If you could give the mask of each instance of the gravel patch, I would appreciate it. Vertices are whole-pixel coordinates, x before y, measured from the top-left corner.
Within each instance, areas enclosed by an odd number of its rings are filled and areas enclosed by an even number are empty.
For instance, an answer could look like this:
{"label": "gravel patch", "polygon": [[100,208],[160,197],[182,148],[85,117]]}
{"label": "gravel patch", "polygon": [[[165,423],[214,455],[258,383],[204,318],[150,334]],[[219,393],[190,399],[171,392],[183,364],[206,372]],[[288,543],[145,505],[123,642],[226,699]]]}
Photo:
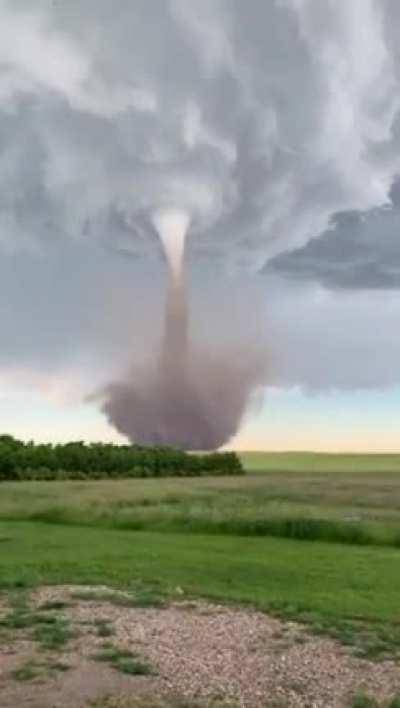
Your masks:
{"label": "gravel patch", "polygon": [[[176,602],[164,608],[124,607],[97,600],[81,601],[74,599],[73,604],[61,610],[78,633],[58,657],[72,667],[67,673],[50,680],[47,686],[12,686],[7,678],[9,665],[15,666],[19,653],[28,654],[32,646],[8,656],[0,645],[0,708],[23,708],[34,705],[35,692],[42,702],[39,708],[78,708],[89,700],[108,693],[119,694],[146,691],[159,695],[172,692],[191,699],[203,699],[211,705],[212,700],[224,698],[229,704],[245,708],[264,708],[268,706],[285,706],[291,708],[343,708],[350,705],[350,697],[360,689],[382,701],[400,692],[400,667],[392,661],[374,663],[351,656],[343,647],[333,640],[309,635],[303,625],[278,620],[256,611],[202,602]],[[127,676],[92,659],[106,641],[121,649],[132,651],[145,658],[155,670],[156,676]],[[51,601],[69,601],[79,591],[107,592],[107,588],[50,587],[41,589],[31,596],[33,607]],[[101,620],[107,620],[114,633],[106,640],[98,635],[96,628]],[[27,703],[24,691],[30,695]]]}

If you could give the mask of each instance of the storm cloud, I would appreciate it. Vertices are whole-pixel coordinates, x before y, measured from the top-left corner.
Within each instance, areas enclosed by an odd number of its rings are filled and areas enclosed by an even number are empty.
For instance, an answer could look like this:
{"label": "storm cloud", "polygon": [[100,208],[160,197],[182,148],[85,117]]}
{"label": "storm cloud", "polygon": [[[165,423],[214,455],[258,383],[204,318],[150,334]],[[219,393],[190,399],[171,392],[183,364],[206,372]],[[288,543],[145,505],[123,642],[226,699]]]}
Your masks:
{"label": "storm cloud", "polygon": [[[269,383],[323,387],[384,386],[400,380],[394,335],[399,313],[399,202],[395,180],[400,173],[400,48],[400,8],[394,0],[359,0],[322,4],[317,0],[254,0],[250,5],[238,0],[119,0],[116,4],[105,0],[0,0],[0,322],[3,340],[0,367],[5,373],[37,381],[70,376],[80,398],[148,361],[160,338],[166,277],[163,250],[152,218],[159,209],[182,209],[190,216],[185,256],[193,337],[209,358],[217,349],[222,362],[264,354],[267,370],[250,389]],[[379,320],[380,338],[369,366],[349,334],[356,323],[359,340],[369,346],[369,317]],[[334,366],[322,365],[316,342],[336,353]],[[262,289],[266,310],[258,306]]]}
{"label": "storm cloud", "polygon": [[388,203],[391,184],[400,167],[396,122],[399,104],[397,50],[393,26],[400,18],[394,4],[366,0],[322,6],[317,0],[255,1],[250,9],[237,0],[188,3],[181,0],[121,1],[115,9],[107,0],[62,2],[2,0],[1,73],[1,238],[10,248],[59,237],[104,239],[137,253],[159,249],[148,215],[153,209],[172,206],[189,210],[192,220],[189,242],[190,254],[223,259],[226,263],[260,269],[273,255],[302,245],[325,230],[337,212],[375,208]]}
{"label": "storm cloud", "polygon": [[315,281],[329,288],[387,290],[400,289],[400,183],[396,181],[391,192],[391,206],[364,212],[346,212],[339,214],[333,219],[331,228],[302,248],[276,257],[266,266],[265,270],[305,281]]}

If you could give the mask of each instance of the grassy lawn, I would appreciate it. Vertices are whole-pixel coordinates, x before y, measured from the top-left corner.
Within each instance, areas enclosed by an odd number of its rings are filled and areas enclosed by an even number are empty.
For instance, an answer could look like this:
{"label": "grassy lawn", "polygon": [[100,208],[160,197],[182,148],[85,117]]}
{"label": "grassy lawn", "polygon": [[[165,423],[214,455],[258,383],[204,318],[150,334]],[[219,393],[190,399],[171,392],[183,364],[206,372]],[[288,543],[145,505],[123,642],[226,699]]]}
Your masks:
{"label": "grassy lawn", "polygon": [[124,531],[100,528],[56,526],[41,523],[3,522],[0,526],[0,592],[14,593],[36,585],[65,583],[69,584],[104,585],[127,589],[145,599],[146,603],[159,605],[161,599],[203,597],[228,602],[247,603],[274,614],[303,621],[317,633],[328,634],[347,644],[360,655],[377,658],[383,656],[400,656],[400,618],[398,610],[400,587],[400,551],[387,548],[344,546],[338,544],[308,543],[284,539],[258,538]]}
{"label": "grassy lawn", "polygon": [[284,539],[248,538],[121,531],[97,528],[54,526],[37,523],[9,523],[0,523],[0,587],[50,583],[103,583],[119,586],[128,586],[139,580],[168,589],[180,587],[190,594],[253,603],[260,607],[295,612],[318,612],[334,617],[364,618],[379,620],[399,619],[398,604],[400,589],[400,550],[363,548],[320,543],[307,544]]}

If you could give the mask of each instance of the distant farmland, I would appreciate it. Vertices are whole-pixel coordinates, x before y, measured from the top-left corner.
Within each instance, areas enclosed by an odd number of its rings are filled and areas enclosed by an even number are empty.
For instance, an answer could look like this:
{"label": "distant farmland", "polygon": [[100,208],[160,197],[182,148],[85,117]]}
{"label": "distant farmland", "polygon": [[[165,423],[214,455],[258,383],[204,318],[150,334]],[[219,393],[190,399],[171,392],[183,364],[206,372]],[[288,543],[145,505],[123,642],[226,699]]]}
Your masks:
{"label": "distant farmland", "polygon": [[400,454],[327,453],[303,452],[241,452],[240,456],[244,466],[248,471],[277,472],[283,471],[318,472],[373,473],[388,472],[400,473]]}

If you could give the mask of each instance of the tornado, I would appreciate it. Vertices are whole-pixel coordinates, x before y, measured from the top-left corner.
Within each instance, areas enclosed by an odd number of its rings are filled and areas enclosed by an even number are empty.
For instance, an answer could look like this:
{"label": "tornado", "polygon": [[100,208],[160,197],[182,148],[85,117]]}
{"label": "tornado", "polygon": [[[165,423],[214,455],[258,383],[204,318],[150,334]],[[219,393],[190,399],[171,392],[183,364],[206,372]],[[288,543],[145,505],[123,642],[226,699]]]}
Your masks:
{"label": "tornado", "polygon": [[150,351],[148,360],[139,370],[133,367],[124,378],[109,385],[104,392],[103,411],[112,425],[132,442],[147,445],[165,445],[190,450],[210,450],[219,448],[231,438],[237,431],[252,394],[265,379],[265,352],[259,349],[255,352],[246,344],[233,346],[216,353],[200,347],[194,340],[191,333],[191,318],[185,269],[185,246],[191,218],[185,210],[171,209],[157,210],[151,218],[160,239],[167,268],[164,306],[163,329],[158,349],[154,357]]}
{"label": "tornado", "polygon": [[178,408],[178,402],[183,392],[184,383],[186,379],[186,368],[188,353],[188,308],[183,266],[185,247],[185,239],[190,217],[184,211],[170,210],[164,210],[155,214],[154,219],[154,225],[159,234],[164,250],[168,269],[167,276],[167,288],[165,306],[163,339],[159,363],[159,377],[161,389],[170,397],[176,394],[176,408]]}

